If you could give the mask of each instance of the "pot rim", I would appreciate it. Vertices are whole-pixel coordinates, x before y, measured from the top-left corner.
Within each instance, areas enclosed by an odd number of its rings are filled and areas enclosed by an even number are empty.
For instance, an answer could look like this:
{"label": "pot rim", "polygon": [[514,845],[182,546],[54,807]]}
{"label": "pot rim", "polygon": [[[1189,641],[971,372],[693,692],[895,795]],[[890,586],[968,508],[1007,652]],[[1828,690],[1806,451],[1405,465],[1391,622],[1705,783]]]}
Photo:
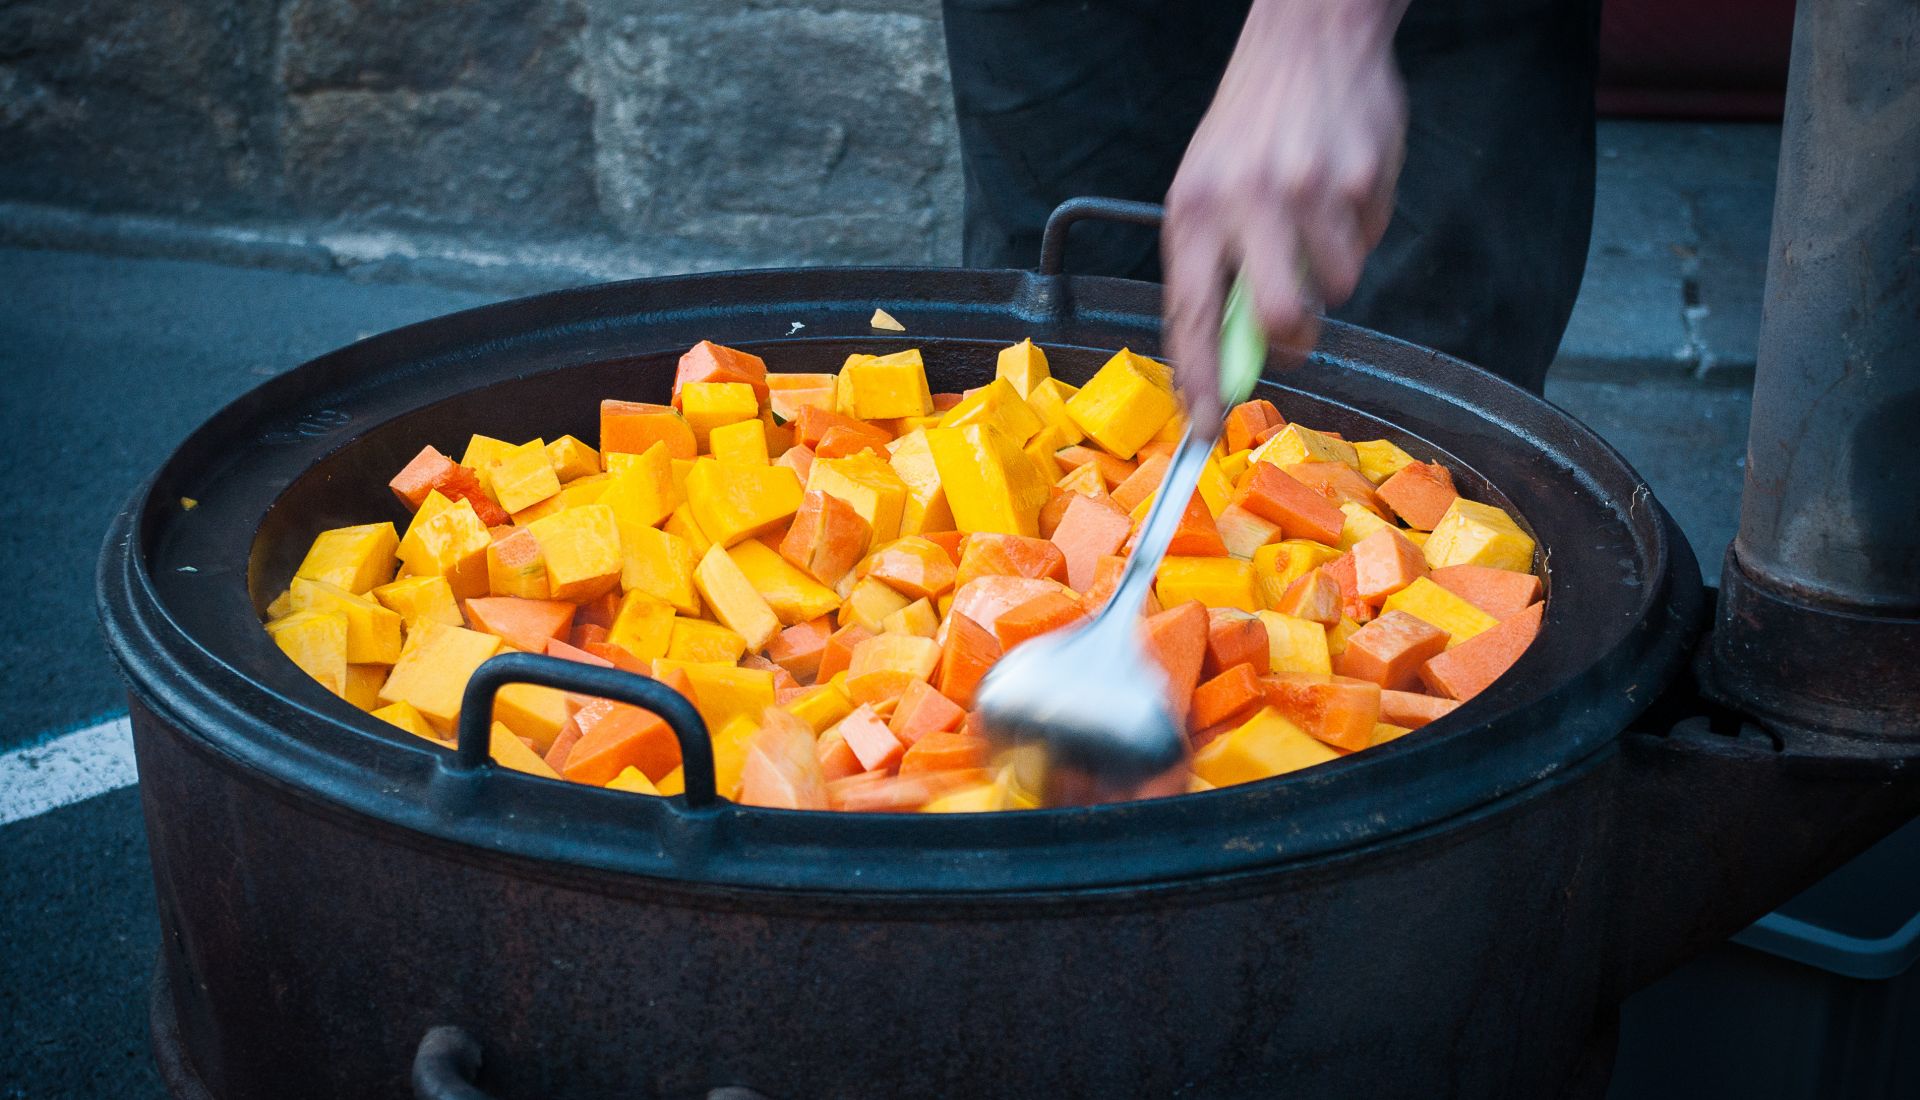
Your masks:
{"label": "pot rim", "polygon": [[[193,556],[252,536],[300,474],[388,424],[434,403],[588,364],[679,353],[694,331],[745,347],[912,342],[945,349],[1028,335],[1051,350],[1133,348],[1157,353],[1158,287],[1128,280],[939,268],[811,268],[666,277],[579,288],[485,306],[384,333],[312,360],[236,399],[188,437],[118,519],[101,556],[100,605],[110,647],[135,691],[156,712],[272,782],[392,825],[502,854],[660,879],[764,889],[890,894],[981,894],[1167,883],[1297,863],[1433,826],[1533,787],[1605,746],[1683,664],[1701,595],[1697,566],[1643,482],[1604,441],[1543,400],[1454,358],[1331,321],[1310,365],[1261,391],[1385,421],[1391,412],[1466,430],[1423,447],[1476,472],[1489,463],[1506,474],[1496,491],[1537,531],[1546,554],[1592,564],[1616,555],[1615,576],[1553,574],[1542,637],[1509,675],[1452,716],[1381,748],[1264,782],[1133,804],[975,815],[857,814],[785,811],[726,804],[708,811],[494,769],[456,775],[445,752],[348,708],[279,657],[263,631],[233,614],[259,562]],[[877,304],[908,324],[908,335],[875,336],[865,319]],[[186,514],[174,502],[198,492],[202,505]],[[805,336],[782,331],[803,315]]]}

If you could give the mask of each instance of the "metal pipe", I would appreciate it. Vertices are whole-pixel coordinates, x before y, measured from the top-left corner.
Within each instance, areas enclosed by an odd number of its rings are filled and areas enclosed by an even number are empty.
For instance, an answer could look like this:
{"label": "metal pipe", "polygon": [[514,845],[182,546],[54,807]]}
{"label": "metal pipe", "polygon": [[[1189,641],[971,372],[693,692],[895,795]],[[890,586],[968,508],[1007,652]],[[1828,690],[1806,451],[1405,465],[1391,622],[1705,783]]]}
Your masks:
{"label": "metal pipe", "polygon": [[1749,576],[1810,602],[1894,613],[1920,610],[1920,330],[1920,5],[1910,0],[1866,0],[1843,3],[1801,3],[1796,18],[1739,534],[1734,554]]}

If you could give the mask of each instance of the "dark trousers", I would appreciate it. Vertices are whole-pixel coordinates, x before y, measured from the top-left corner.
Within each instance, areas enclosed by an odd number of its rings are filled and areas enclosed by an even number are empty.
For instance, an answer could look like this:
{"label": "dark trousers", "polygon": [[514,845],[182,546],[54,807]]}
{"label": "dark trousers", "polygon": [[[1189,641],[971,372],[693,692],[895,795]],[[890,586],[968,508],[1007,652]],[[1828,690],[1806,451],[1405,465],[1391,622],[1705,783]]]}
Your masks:
{"label": "dark trousers", "polygon": [[[1538,392],[1579,290],[1590,231],[1594,182],[1593,94],[1599,0],[1413,0],[1393,44],[1408,90],[1410,115],[1406,155],[1391,223],[1351,299],[1331,315],[1465,358]],[[946,31],[965,170],[965,261],[969,266],[1032,267],[1037,261],[1041,226],[1054,205],[1078,194],[1161,201],[1224,68],[1248,8],[1248,0],[944,0]],[[1159,279],[1157,241],[1151,232],[1125,227],[1077,227],[1070,263],[1074,271]]]}

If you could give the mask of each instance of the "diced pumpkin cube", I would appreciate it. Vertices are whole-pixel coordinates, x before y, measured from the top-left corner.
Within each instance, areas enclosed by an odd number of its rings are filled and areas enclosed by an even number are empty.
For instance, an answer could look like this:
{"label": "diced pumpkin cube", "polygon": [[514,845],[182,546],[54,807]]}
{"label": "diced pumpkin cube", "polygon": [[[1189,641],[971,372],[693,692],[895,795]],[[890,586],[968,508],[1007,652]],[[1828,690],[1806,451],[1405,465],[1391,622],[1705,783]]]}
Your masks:
{"label": "diced pumpkin cube", "polygon": [[389,704],[371,711],[372,717],[397,727],[416,736],[445,747],[449,744],[440,735],[411,704],[402,702]]}
{"label": "diced pumpkin cube", "polygon": [[1342,652],[1335,657],[1334,668],[1340,675],[1369,681],[1391,691],[1405,691],[1418,685],[1420,667],[1447,648],[1448,636],[1444,630],[1399,610],[1391,610],[1360,627],[1347,638]]}
{"label": "diced pumpkin cube", "polygon": [[495,461],[489,469],[488,477],[497,502],[510,513],[518,513],[558,494],[561,486],[542,439],[536,439],[510,450]]}
{"label": "diced pumpkin cube", "polygon": [[1542,598],[1541,580],[1533,574],[1473,565],[1455,565],[1433,570],[1430,576],[1433,581],[1471,603],[1498,620],[1504,620]]}
{"label": "diced pumpkin cube", "polygon": [[676,618],[673,622],[667,658],[677,661],[729,665],[737,663],[746,652],[746,641],[740,634],[720,624],[698,619]]}
{"label": "diced pumpkin cube", "polygon": [[841,369],[837,401],[838,411],[866,421],[931,414],[933,408],[923,361],[917,348],[881,356],[851,355]]}
{"label": "diced pumpkin cube", "polygon": [[1423,547],[1426,559],[1433,568],[1467,564],[1524,572],[1531,572],[1535,543],[1502,508],[1458,498],[1452,502]]}
{"label": "diced pumpkin cube", "polygon": [[771,464],[765,424],[757,418],[719,426],[710,432],[709,441],[713,457],[723,461],[759,465]]}
{"label": "diced pumpkin cube", "polygon": [[332,693],[344,698],[346,693],[348,624],[345,614],[331,611],[296,611],[266,624],[267,632],[277,647],[303,671]]}
{"label": "diced pumpkin cube", "polygon": [[1329,545],[1338,543],[1348,518],[1321,494],[1271,464],[1258,462],[1250,467],[1246,478],[1236,491],[1232,500],[1261,518],[1279,526],[1287,538],[1303,538]]}
{"label": "diced pumpkin cube", "polygon": [[486,565],[489,595],[508,596],[530,599],[546,599],[551,595],[544,555],[531,531],[522,528],[514,530],[491,542],[486,551]]}
{"label": "diced pumpkin cube", "polygon": [[1028,405],[1046,426],[1057,429],[1063,442],[1061,446],[1077,445],[1085,439],[1084,431],[1067,410],[1066,404],[1078,392],[1078,388],[1055,378],[1049,378],[1040,382],[1023,395]]}
{"label": "diced pumpkin cube", "polygon": [[551,466],[563,485],[600,473],[603,469],[600,454],[596,449],[571,435],[565,435],[547,444],[546,449]]}
{"label": "diced pumpkin cube", "polygon": [[805,490],[835,497],[849,504],[871,529],[871,541],[875,544],[889,542],[898,535],[908,493],[908,485],[888,462],[868,451],[844,458],[834,459],[815,458]]}
{"label": "diced pumpkin cube", "polygon": [[616,587],[622,567],[620,538],[614,511],[606,504],[592,504],[564,511],[535,521],[528,528],[538,543],[546,563],[550,594],[553,599],[583,602],[597,598]]}
{"label": "diced pumpkin cube", "polygon": [[491,485],[491,469],[494,463],[503,458],[514,449],[514,445],[506,441],[475,433],[470,438],[459,464],[473,470],[486,496],[497,503],[497,497]]}
{"label": "diced pumpkin cube", "polygon": [[665,531],[650,527],[623,529],[621,533],[622,566],[621,587],[629,593],[641,592],[667,604],[683,615],[698,616],[700,605],[693,579],[696,558],[691,547],[684,539]]}
{"label": "diced pumpkin cube", "polygon": [[456,597],[467,598],[486,595],[488,591],[486,551],[494,540],[468,501],[450,502],[434,491],[415,515],[397,549],[407,575],[445,576]]}
{"label": "diced pumpkin cube", "polygon": [[1041,429],[1043,422],[1013,385],[1004,379],[997,378],[965,396],[961,402],[943,414],[939,422],[939,428],[955,429],[975,425],[991,425],[1016,445],[1023,445]]}
{"label": "diced pumpkin cube", "polygon": [[885,617],[903,609],[911,603],[911,599],[879,580],[870,576],[855,583],[848,596],[839,609],[839,619],[842,624],[854,624],[873,634],[883,633]]}
{"label": "diced pumpkin cube", "polygon": [[881,620],[882,634],[904,633],[932,639],[938,633],[939,617],[931,602],[925,598],[919,598],[897,611],[890,613]]}
{"label": "diced pumpkin cube", "polygon": [[1204,667],[1210,616],[1201,604],[1190,601],[1149,616],[1139,625],[1144,652],[1159,665],[1165,674],[1168,710],[1178,723],[1185,724]]}
{"label": "diced pumpkin cube", "polygon": [[490,757],[499,766],[544,778],[559,779],[559,774],[549,766],[508,727],[501,722],[493,722],[490,728]]}
{"label": "diced pumpkin cube", "polygon": [[1001,350],[998,354],[996,364],[996,379],[1010,384],[1022,399],[1028,398],[1035,386],[1050,379],[1049,365],[1044,350],[1034,344],[1030,338]]}
{"label": "diced pumpkin cube", "polygon": [[1331,675],[1332,669],[1325,628],[1317,623],[1270,610],[1261,610],[1257,614],[1268,635],[1269,651],[1269,667],[1272,672],[1303,672]]}
{"label": "diced pumpkin cube", "polygon": [[866,771],[889,770],[897,766],[904,753],[904,746],[869,705],[861,704],[835,727]]}
{"label": "diced pumpkin cube", "polygon": [[827,682],[810,688],[787,704],[786,709],[818,733],[822,733],[846,717],[853,709],[853,703],[838,684]]}
{"label": "diced pumpkin cube", "polygon": [[1268,703],[1273,709],[1316,738],[1344,751],[1356,751],[1368,746],[1379,715],[1381,688],[1373,682],[1300,673],[1277,673],[1262,678]]}
{"label": "diced pumpkin cube", "polygon": [[399,615],[407,629],[413,629],[422,621],[437,621],[456,626],[464,625],[464,620],[450,586],[443,576],[405,577],[375,588],[372,594],[381,604]]}
{"label": "diced pumpkin cube", "polygon": [[1379,485],[1407,466],[1415,463],[1413,457],[1391,441],[1380,439],[1353,443],[1359,463],[1358,470],[1371,484]]}
{"label": "diced pumpkin cube", "polygon": [[772,710],[762,716],[762,727],[750,743],[747,758],[743,765],[739,801],[744,804],[786,809],[819,810],[829,809],[824,771],[816,755],[814,734],[805,725],[782,711]]}
{"label": "diced pumpkin cube", "polygon": [[603,459],[611,470],[610,455],[617,453],[643,454],[657,443],[664,443],[671,457],[691,460],[698,452],[698,445],[692,429],[678,410],[669,406],[614,400],[602,400],[600,408],[600,443]]}
{"label": "diced pumpkin cube", "polygon": [[955,575],[954,585],[963,586],[980,576],[1006,576],[1046,578],[1065,583],[1068,576],[1066,559],[1060,547],[1048,540],[1019,535],[982,532],[967,537]]}
{"label": "diced pumpkin cube", "polygon": [[451,732],[460,712],[461,698],[472,672],[501,649],[501,640],[493,635],[437,623],[427,623],[408,638],[406,647],[378,695],[382,703],[408,702],[437,728]]}
{"label": "diced pumpkin cube", "polygon": [[1288,423],[1272,403],[1264,399],[1255,399],[1237,405],[1227,413],[1223,426],[1223,444],[1228,452],[1244,451],[1259,446]]}
{"label": "diced pumpkin cube", "polygon": [[295,577],[327,583],[357,595],[362,594],[393,579],[398,536],[391,521],[326,530],[317,535],[295,573]]}
{"label": "diced pumpkin cube", "polygon": [[516,735],[533,743],[534,751],[544,753],[551,748],[559,732],[573,715],[575,704],[566,692],[538,685],[517,683],[504,686],[496,693],[493,715],[495,721],[505,725]]}
{"label": "diced pumpkin cube", "polygon": [[1124,349],[1114,355],[1095,375],[1066,402],[1067,411],[1083,432],[1110,453],[1128,460],[1178,412],[1178,403],[1172,392],[1170,371],[1162,364]]}
{"label": "diced pumpkin cube", "polygon": [[976,689],[990,667],[1003,653],[994,632],[957,610],[948,616],[945,624],[946,636],[943,643],[936,683],[940,693],[963,707],[970,706]]}
{"label": "diced pumpkin cube", "polygon": [[1378,603],[1429,572],[1420,548],[1404,537],[1397,529],[1384,525],[1372,533],[1357,541],[1352,548],[1355,576],[1355,593],[1362,599],[1372,603]]}
{"label": "diced pumpkin cube", "polygon": [[799,509],[778,548],[781,556],[823,584],[837,585],[867,553],[872,534],[871,525],[844,498],[814,490],[804,493]]}
{"label": "diced pumpkin cube", "polygon": [[661,526],[661,529],[687,542],[696,559],[704,555],[707,549],[715,543],[704,531],[694,518],[690,505],[683,502]]}
{"label": "diced pumpkin cube", "polygon": [[1391,475],[1378,489],[1377,497],[1397,515],[1415,529],[1430,530],[1438,524],[1458,497],[1450,472],[1437,463],[1410,463]]}
{"label": "diced pumpkin cube", "polygon": [[928,429],[927,440],[957,528],[964,532],[990,532],[1038,536],[1038,513],[1049,497],[1047,483],[1013,441],[992,426],[976,424],[961,428]]}
{"label": "diced pumpkin cube", "polygon": [[1061,552],[1066,568],[1066,584],[1077,592],[1085,592],[1090,587],[1100,558],[1118,553],[1133,529],[1129,517],[1108,500],[1074,493],[1068,501],[1063,516],[1049,539]]}
{"label": "diced pumpkin cube", "polygon": [[687,501],[694,518],[710,541],[725,548],[760,534],[774,530],[793,516],[801,504],[802,488],[791,470],[780,466],[743,464],[707,459],[696,462],[687,477]]}
{"label": "diced pumpkin cube", "polygon": [[954,521],[924,429],[917,429],[902,436],[891,445],[888,461],[907,489],[898,532],[902,536],[954,530]]}
{"label": "diced pumpkin cube", "polygon": [[966,718],[965,710],[947,698],[925,681],[914,681],[902,694],[888,723],[889,727],[908,749],[931,733],[958,731]]}
{"label": "diced pumpkin cube", "polygon": [[606,789],[653,796],[659,796],[661,792],[645,774],[635,767],[627,766],[614,779],[606,784]]}
{"label": "diced pumpkin cube", "polygon": [[854,649],[846,683],[847,694],[857,704],[876,704],[897,698],[912,681],[929,679],[938,668],[942,647],[931,638],[902,633],[882,633],[863,642]]}
{"label": "diced pumpkin cube", "polygon": [[1240,726],[1212,740],[1195,754],[1191,765],[1195,775],[1216,787],[1261,780],[1337,759],[1338,752],[1315,738],[1271,708],[1264,708]]}
{"label": "diced pumpkin cube", "polygon": [[1453,647],[1496,625],[1497,620],[1426,577],[1421,577],[1384,600],[1381,612],[1402,611],[1448,634],[1448,649]]}
{"label": "diced pumpkin cube", "polygon": [[834,409],[837,380],[835,375],[820,373],[769,373],[765,377],[769,388],[768,399],[772,413],[783,422],[791,423],[798,419],[803,408],[811,407],[830,412]]}
{"label": "diced pumpkin cube", "polygon": [[702,558],[695,569],[695,584],[703,600],[721,622],[745,639],[750,650],[758,652],[780,631],[780,621],[771,608],[728,553],[716,544]]}
{"label": "diced pumpkin cube", "polygon": [[1268,464],[1281,467],[1310,462],[1339,462],[1358,470],[1359,458],[1354,446],[1341,440],[1291,422],[1274,436],[1253,450],[1250,460],[1253,465]]}
{"label": "diced pumpkin cube", "polygon": [[1422,692],[1383,690],[1381,702],[1381,721],[1410,729],[1420,728],[1450,713],[1460,705],[1457,700],[1429,695]]}
{"label": "diced pumpkin cube", "polygon": [[1383,530],[1392,530],[1391,525],[1374,513],[1357,503],[1349,501],[1338,506],[1343,518],[1343,526],[1335,546],[1342,550],[1350,550],[1365,538]]}
{"label": "diced pumpkin cube", "polygon": [[730,382],[692,382],[680,387],[678,402],[687,424],[692,430],[698,451],[707,452],[710,446],[710,433],[714,428],[728,424],[758,419],[758,397],[750,384]]}
{"label": "diced pumpkin cube", "polygon": [[1156,575],[1156,592],[1163,606],[1170,607],[1196,600],[1206,607],[1228,607],[1255,612],[1264,606],[1256,593],[1252,564],[1230,557],[1168,557],[1162,563]]}
{"label": "diced pumpkin cube", "polygon": [[1269,607],[1276,606],[1292,583],[1313,570],[1336,559],[1340,554],[1331,547],[1307,540],[1288,540],[1259,547],[1252,556],[1256,579],[1264,604]]}
{"label": "diced pumpkin cube", "polygon": [[788,626],[814,619],[833,611],[842,603],[839,595],[787,561],[761,541],[749,539],[726,550],[740,571],[773,611],[783,625]]}
{"label": "diced pumpkin cube", "polygon": [[665,444],[657,442],[638,455],[623,453],[610,456],[610,477],[597,502],[612,509],[623,536],[639,529],[656,526],[666,519],[685,499],[674,478],[673,459]]}
{"label": "diced pumpkin cube", "polygon": [[402,645],[402,619],[399,614],[383,606],[370,596],[358,596],[332,584],[296,577],[291,584],[290,600],[293,611],[312,611],[336,613],[344,617],[348,626],[345,659],[350,664],[376,664],[389,665],[398,660]]}
{"label": "diced pumpkin cube", "polygon": [[508,647],[531,653],[544,653],[549,642],[566,638],[570,632],[577,607],[569,601],[524,599],[509,597],[491,597],[468,600],[466,605],[468,618],[473,629],[498,636]]}
{"label": "diced pumpkin cube", "polygon": [[933,598],[955,587],[957,572],[955,563],[940,546],[922,537],[908,536],[894,541],[872,556],[863,567],[867,576],[880,580],[909,598]]}
{"label": "diced pumpkin cube", "polygon": [[722,729],[735,718],[744,716],[755,719],[775,703],[774,673],[768,671],[708,663],[694,663],[662,659],[655,662],[656,673],[663,676],[676,669],[684,673],[692,687],[694,702],[710,730]]}
{"label": "diced pumpkin cube", "polygon": [[612,624],[608,629],[607,641],[644,662],[668,655],[676,617],[672,606],[639,589],[624,594]]}

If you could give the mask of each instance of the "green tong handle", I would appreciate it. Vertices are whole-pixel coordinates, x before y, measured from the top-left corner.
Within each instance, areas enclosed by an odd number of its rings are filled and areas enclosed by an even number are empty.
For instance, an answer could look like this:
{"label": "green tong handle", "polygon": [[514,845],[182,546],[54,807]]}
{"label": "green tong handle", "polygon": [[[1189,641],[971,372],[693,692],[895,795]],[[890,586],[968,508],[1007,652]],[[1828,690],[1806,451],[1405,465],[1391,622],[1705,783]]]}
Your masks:
{"label": "green tong handle", "polygon": [[1250,289],[1243,273],[1236,278],[1225,305],[1219,347],[1219,378],[1221,398],[1226,409],[1241,403],[1250,397],[1264,369],[1268,346],[1266,336],[1254,314]]}

